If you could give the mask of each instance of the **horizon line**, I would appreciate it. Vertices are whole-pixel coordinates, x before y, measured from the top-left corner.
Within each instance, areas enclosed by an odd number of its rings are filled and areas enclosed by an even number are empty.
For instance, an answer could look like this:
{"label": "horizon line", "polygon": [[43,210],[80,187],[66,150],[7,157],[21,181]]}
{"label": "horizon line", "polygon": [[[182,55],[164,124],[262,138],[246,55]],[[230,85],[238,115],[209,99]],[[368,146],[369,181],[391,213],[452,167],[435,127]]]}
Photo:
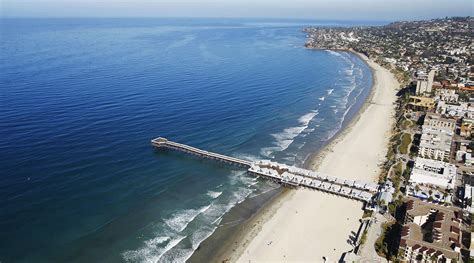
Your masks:
{"label": "horizon line", "polygon": [[392,19],[388,20],[368,19],[345,19],[337,18],[331,19],[323,18],[293,17],[241,17],[237,16],[233,17],[204,16],[8,16],[0,15],[0,19],[230,19],[228,20],[237,19],[245,19],[268,20],[287,20],[314,21],[322,21],[345,22],[380,22],[386,23],[408,21],[425,21],[438,19],[453,18],[469,18],[473,16],[447,16],[430,18],[418,19]]}

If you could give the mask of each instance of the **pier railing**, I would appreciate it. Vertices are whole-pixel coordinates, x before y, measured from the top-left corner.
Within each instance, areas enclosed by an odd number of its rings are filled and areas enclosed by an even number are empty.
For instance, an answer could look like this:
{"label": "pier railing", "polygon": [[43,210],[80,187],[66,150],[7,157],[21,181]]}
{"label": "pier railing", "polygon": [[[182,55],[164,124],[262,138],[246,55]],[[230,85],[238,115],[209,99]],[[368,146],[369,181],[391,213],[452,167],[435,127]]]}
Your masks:
{"label": "pier railing", "polygon": [[152,145],[159,148],[165,148],[172,149],[188,153],[209,159],[231,164],[236,165],[241,167],[250,168],[252,162],[233,157],[211,152],[203,150],[183,144],[173,142],[161,137],[152,140]]}

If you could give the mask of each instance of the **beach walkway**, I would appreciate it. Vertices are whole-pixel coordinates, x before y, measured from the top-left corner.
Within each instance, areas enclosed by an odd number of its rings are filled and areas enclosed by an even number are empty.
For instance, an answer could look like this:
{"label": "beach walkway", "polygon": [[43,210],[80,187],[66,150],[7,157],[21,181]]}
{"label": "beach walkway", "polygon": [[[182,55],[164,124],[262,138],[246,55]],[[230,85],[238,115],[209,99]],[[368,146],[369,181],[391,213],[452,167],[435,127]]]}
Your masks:
{"label": "beach walkway", "polygon": [[183,144],[170,141],[165,138],[159,137],[151,141],[153,146],[159,148],[166,148],[198,156],[199,157],[217,161],[233,165],[247,169],[248,174],[265,178],[271,180],[288,187],[304,187],[329,193],[364,202],[370,203],[378,189],[378,184],[371,182],[366,182],[343,179],[313,171],[266,160],[261,160],[253,162],[248,161],[229,156],[224,155],[203,150]]}

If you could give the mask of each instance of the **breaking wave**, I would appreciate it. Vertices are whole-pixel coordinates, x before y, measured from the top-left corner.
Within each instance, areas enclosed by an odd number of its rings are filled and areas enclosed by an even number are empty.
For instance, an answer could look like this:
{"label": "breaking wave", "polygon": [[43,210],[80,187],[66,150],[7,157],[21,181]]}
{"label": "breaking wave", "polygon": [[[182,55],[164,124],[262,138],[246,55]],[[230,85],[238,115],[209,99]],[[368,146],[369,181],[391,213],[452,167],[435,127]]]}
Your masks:
{"label": "breaking wave", "polygon": [[[123,259],[128,262],[133,262],[154,263],[158,261],[166,252],[170,250],[183,240],[187,236],[178,236],[174,239],[167,237],[160,236],[146,241],[145,242],[144,246],[136,250],[128,251],[122,253]],[[160,247],[159,245],[166,243],[165,247]]]}
{"label": "breaking wave", "polygon": [[177,232],[182,232],[187,226],[190,222],[194,220],[197,216],[205,211],[210,208],[211,204],[203,207],[199,209],[190,209],[175,213],[169,219],[165,220],[165,223],[172,229]]}
{"label": "breaking wave", "polygon": [[208,191],[207,194],[208,196],[214,199],[215,199],[221,195],[222,193],[223,192]]}
{"label": "breaking wave", "polygon": [[270,157],[273,152],[278,151],[283,151],[287,149],[297,136],[301,134],[304,130],[308,128],[310,121],[319,114],[320,111],[314,110],[300,117],[298,121],[300,125],[298,126],[286,128],[280,133],[270,134],[275,139],[274,143],[275,147],[266,147],[261,149],[261,155],[268,157]]}

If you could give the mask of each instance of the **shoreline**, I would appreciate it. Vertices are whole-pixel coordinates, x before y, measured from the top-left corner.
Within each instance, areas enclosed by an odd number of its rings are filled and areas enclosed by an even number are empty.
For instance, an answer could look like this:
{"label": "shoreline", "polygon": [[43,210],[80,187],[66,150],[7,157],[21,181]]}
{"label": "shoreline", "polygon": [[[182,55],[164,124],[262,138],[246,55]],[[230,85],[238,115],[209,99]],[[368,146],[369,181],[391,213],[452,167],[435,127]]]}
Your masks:
{"label": "shoreline", "polygon": [[[361,117],[371,103],[375,93],[375,88],[377,84],[377,75],[375,69],[369,63],[370,59],[366,56],[353,50],[341,49],[314,49],[317,50],[330,50],[338,52],[347,52],[352,54],[358,57],[370,68],[372,76],[372,85],[369,94],[366,98],[359,110],[355,113],[353,117],[343,124],[341,128],[333,137],[326,141],[320,149],[311,154],[305,159],[304,163],[303,168],[311,170],[317,169],[324,158],[328,152],[346,136]],[[374,61],[371,62],[375,63]]]}
{"label": "shoreline", "polygon": [[[342,254],[354,248],[347,243],[358,230],[360,226],[359,220],[362,216],[363,203],[316,191],[305,189],[294,190],[284,188],[274,192],[262,200],[247,200],[232,209],[229,214],[244,209],[247,214],[249,207],[254,209],[248,217],[231,227],[218,228],[212,235],[201,244],[200,248],[196,250],[187,262],[199,262],[205,259],[211,262],[246,262],[253,260],[300,260],[321,261],[323,256],[332,261],[339,260]],[[368,94],[360,107],[348,121],[343,124],[340,130],[317,151],[309,155],[303,163],[304,168],[309,169],[323,168],[320,172],[326,172],[344,178],[376,181],[380,172],[372,173],[372,177],[367,178],[351,177],[345,176],[334,171],[327,171],[329,165],[321,166],[334,152],[334,148],[341,145],[348,137],[367,112],[380,92],[380,79],[378,70],[386,70],[379,65],[369,59],[364,55],[351,50],[337,50],[351,53],[366,63],[372,74],[372,85]],[[277,228],[281,223],[286,223],[288,210],[294,210],[294,221],[300,223],[308,219],[312,222],[304,222],[310,225],[314,222],[322,221],[320,226],[312,230],[324,238],[307,239],[306,227],[296,237],[289,233],[274,233],[273,228]],[[304,239],[306,243],[313,243],[317,245],[306,253],[297,252],[300,246],[295,245],[294,240]],[[319,207],[324,213],[339,214],[338,223],[345,227],[330,224],[335,220],[328,217],[322,218],[312,209]],[[329,243],[322,239],[333,234],[327,231],[332,228],[340,229]],[[390,122],[386,127],[390,132],[394,120],[392,115],[384,117]],[[275,251],[270,248],[278,240],[285,245]],[[320,249],[314,253],[317,248],[329,244],[333,251],[328,251],[329,247]],[[294,253],[281,253],[287,246]],[[392,92],[394,103],[396,90],[398,86],[398,81]],[[387,149],[387,145],[383,145],[382,153],[384,159]],[[304,211],[314,211],[308,215],[304,215]],[[394,108],[392,103],[390,107],[393,114]],[[260,253],[261,249],[266,251]],[[259,206],[254,205],[259,202]],[[328,208],[327,204],[331,204]]]}
{"label": "shoreline", "polygon": [[[214,261],[239,261],[246,262],[250,260],[303,260],[320,261],[325,258],[332,261],[337,260],[345,253],[353,249],[349,242],[360,226],[359,220],[362,216],[362,203],[315,191],[300,189],[289,194],[278,197],[278,202],[269,202],[264,209],[265,213],[257,213],[253,218],[244,224],[245,233],[240,233],[238,237],[232,237],[235,243],[227,249],[227,253],[221,255]],[[385,133],[390,131],[394,122],[393,114],[394,110],[395,94],[399,84],[392,73],[369,59],[364,55],[351,50],[344,50],[360,57],[370,67],[373,79],[371,90],[368,96],[359,110],[321,149],[308,157],[304,163],[305,168],[316,169],[344,178],[377,181],[380,170],[377,165],[384,160],[387,151],[388,137]],[[345,165],[339,165],[340,154],[344,152],[349,140],[359,133],[358,129],[362,125],[376,121],[368,115],[374,115],[375,109],[371,106],[381,102],[389,104],[383,105],[390,113],[382,122],[383,130],[377,134],[379,139],[382,138],[383,144],[376,147],[378,157],[375,163],[376,168],[359,167],[358,171],[364,169],[366,173],[350,176],[346,173],[353,173],[352,169]],[[329,213],[339,218],[332,218],[328,215],[322,218],[310,208],[319,208],[323,215]],[[346,163],[351,165],[358,162],[356,156],[345,156],[354,159],[351,164],[349,158]],[[289,231],[289,227],[277,229],[282,224],[298,226]],[[388,99],[384,97],[383,91],[391,91],[392,96]],[[305,244],[311,244],[315,247],[303,249]],[[391,78],[390,85],[385,83],[387,78]],[[391,86],[382,90],[385,85]],[[314,234],[313,239],[309,232]],[[370,142],[370,137],[365,140]],[[371,133],[366,131],[366,135]]]}

